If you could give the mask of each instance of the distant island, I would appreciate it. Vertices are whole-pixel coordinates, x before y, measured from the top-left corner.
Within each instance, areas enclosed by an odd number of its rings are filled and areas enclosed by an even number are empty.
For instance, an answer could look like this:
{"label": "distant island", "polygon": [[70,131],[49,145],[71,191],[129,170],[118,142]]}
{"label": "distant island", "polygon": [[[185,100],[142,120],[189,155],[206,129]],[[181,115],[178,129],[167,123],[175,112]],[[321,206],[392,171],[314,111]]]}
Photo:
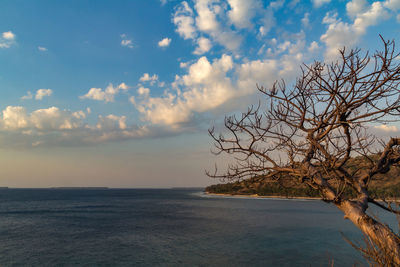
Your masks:
{"label": "distant island", "polygon": [[92,190],[100,190],[109,189],[109,187],[52,187],[49,189],[72,189],[76,190],[77,189]]}
{"label": "distant island", "polygon": [[[267,179],[263,176],[259,176],[243,180],[234,181],[212,185],[205,188],[205,192],[211,194],[240,195],[245,195],[278,197],[293,198],[299,197],[304,198],[319,198],[320,196],[317,190],[314,189],[303,184],[296,183],[296,180],[289,176],[283,177],[278,181]],[[376,176],[379,178],[371,182],[369,189],[371,197],[378,199],[400,199],[400,167],[395,168],[391,168],[391,170],[385,174],[380,174]],[[361,167],[369,168],[366,160],[360,157],[352,158],[347,165],[347,169],[351,171]],[[344,194],[351,197],[356,197],[356,193],[352,190],[348,190],[344,192]]]}

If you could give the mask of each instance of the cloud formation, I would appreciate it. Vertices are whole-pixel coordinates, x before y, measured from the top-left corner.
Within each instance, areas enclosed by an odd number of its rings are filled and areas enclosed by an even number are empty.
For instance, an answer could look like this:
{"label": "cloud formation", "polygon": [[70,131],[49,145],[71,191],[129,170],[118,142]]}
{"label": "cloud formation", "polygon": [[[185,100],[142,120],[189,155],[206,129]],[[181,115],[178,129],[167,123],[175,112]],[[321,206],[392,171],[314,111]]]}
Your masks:
{"label": "cloud formation", "polygon": [[74,129],[79,127],[80,123],[79,119],[81,118],[80,113],[75,114],[70,112],[61,110],[56,107],[52,107],[45,109],[39,109],[34,111],[30,114],[27,113],[24,107],[18,106],[8,106],[2,112],[1,126],[5,130],[30,129],[50,131],[53,130]]}
{"label": "cloud formation", "polygon": [[[33,145],[41,145],[45,141],[41,136],[49,136],[52,131],[60,139],[64,138],[81,142],[120,140],[174,134],[195,129],[206,118],[219,118],[228,112],[235,112],[248,105],[247,100],[254,99],[257,92],[256,84],[268,88],[277,80],[283,78],[290,84],[299,73],[301,64],[322,58],[323,53],[327,60],[335,59],[338,48],[356,46],[371,27],[396,16],[400,7],[400,0],[390,0],[369,2],[365,0],[352,0],[347,3],[345,17],[337,11],[327,11],[330,0],[312,0],[313,7],[282,21],[280,15],[293,11],[301,2],[297,0],[288,1],[234,0],[194,0],[192,1],[170,2],[176,4],[171,19],[177,34],[192,46],[191,55],[177,59],[181,68],[177,73],[171,74],[172,80],[168,83],[160,82],[158,75],[151,72],[143,74],[132,91],[124,82],[115,86],[111,83],[105,88],[92,87],[78,98],[109,102],[120,100],[132,103],[131,109],[136,108],[134,116],[122,115],[117,112],[110,114],[91,114],[90,108],[73,112],[53,107],[35,110],[29,113],[22,106],[8,106],[2,113],[0,132],[20,132],[22,136],[30,136]],[[20,99],[41,99],[52,94],[52,89],[40,89],[36,92],[29,92]],[[15,35],[11,32],[5,32],[1,35],[0,46],[4,42],[15,42]],[[120,46],[134,48],[133,41],[125,34],[121,34]],[[322,27],[315,28],[316,17],[314,12],[324,12]],[[395,126],[380,125],[373,128],[376,130],[389,132],[398,130]],[[171,38],[165,37],[157,43],[163,49],[171,44]],[[141,127],[128,121],[136,115],[141,119]],[[121,92],[125,92],[125,98],[116,96]],[[321,38],[313,39],[318,30]],[[47,51],[45,47],[37,47],[41,51]],[[283,25],[296,25],[296,27],[286,27]],[[93,122],[97,115],[97,122]]]}
{"label": "cloud formation", "polygon": [[27,94],[21,97],[21,100],[26,100],[33,99],[33,97],[37,100],[41,100],[45,97],[47,96],[51,96],[53,92],[53,90],[51,89],[38,89],[36,92],[35,96],[29,91],[28,90]]}
{"label": "cloud formation", "polygon": [[318,8],[325,4],[329,3],[330,2],[332,1],[330,0],[312,0],[314,6]]}
{"label": "cloud formation", "polygon": [[376,1],[367,6],[367,1],[359,0],[353,0],[346,4],[346,8],[347,14],[354,19],[352,23],[343,22],[338,16],[338,13],[334,12],[328,12],[323,20],[323,23],[328,25],[327,31],[322,35],[320,39],[326,46],[325,58],[328,60],[334,60],[337,56],[338,50],[344,47],[351,48],[358,44],[362,36],[366,34],[369,27],[376,25],[385,20],[390,18],[393,12],[400,8],[399,0]]}
{"label": "cloud formation", "polygon": [[[228,22],[229,20],[226,14],[227,5],[220,5],[218,2],[210,0],[195,0],[193,8],[185,1],[178,5],[174,14],[173,19],[178,34],[186,40],[190,39],[199,45],[193,54],[201,54],[205,53],[211,49],[211,44],[210,39],[226,48],[230,51],[237,51],[243,38],[231,29]],[[232,9],[231,18],[231,23],[238,25],[241,27],[245,25],[247,20],[242,14],[246,14],[237,9],[242,7],[248,7],[248,5],[242,4],[238,1],[231,1],[235,9]]]}
{"label": "cloud formation", "polygon": [[186,40],[187,39],[194,39],[197,35],[196,30],[194,25],[193,12],[189,5],[185,0],[181,4],[176,7],[176,10],[173,16],[173,22],[176,26],[176,32],[182,37]]}
{"label": "cloud formation", "polygon": [[38,89],[36,93],[35,98],[37,100],[41,100],[46,96],[51,96],[53,92],[51,89]]}
{"label": "cloud formation", "polygon": [[29,91],[28,90],[27,94],[21,97],[21,100],[28,100],[33,98],[33,96],[31,92]]}
{"label": "cloud formation", "polygon": [[139,80],[142,82],[150,82],[157,81],[158,79],[158,75],[154,74],[151,77],[148,73],[144,73],[142,77],[141,76]]}
{"label": "cloud formation", "polygon": [[201,38],[197,39],[197,46],[193,54],[197,55],[201,55],[207,53],[212,47],[211,41],[207,38],[203,37],[199,37]]}
{"label": "cloud formation", "polygon": [[149,97],[149,90],[139,94],[139,102],[134,102],[135,106],[146,117],[144,118],[154,124],[161,124],[176,127],[180,124],[188,121],[192,115],[192,112],[201,112],[217,106],[225,101],[231,95],[230,82],[225,73],[232,69],[233,65],[232,58],[224,54],[221,58],[211,63],[204,57],[200,58],[197,62],[190,66],[188,74],[181,77],[177,77],[176,82],[176,86],[183,85],[192,89],[182,92],[172,93],[168,93],[163,97]]}
{"label": "cloud formation", "polygon": [[254,16],[255,16],[256,12],[262,8],[262,5],[260,1],[254,0],[249,0],[245,1],[241,0],[228,0],[228,3],[231,9],[227,13],[230,20],[232,24],[234,24],[237,28],[241,29],[242,28],[252,28],[253,26],[252,22],[251,21]]}
{"label": "cloud formation", "polygon": [[15,35],[12,31],[2,32],[0,39],[0,48],[9,48],[16,43],[15,42],[16,37]]}
{"label": "cloud formation", "polygon": [[130,38],[129,40],[126,34],[122,34],[120,35],[121,39],[121,46],[127,47],[132,49],[134,47],[133,44],[132,40]]}
{"label": "cloud formation", "polygon": [[126,116],[121,116],[110,114],[105,116],[99,115],[96,124],[88,124],[85,120],[90,113],[89,110],[84,111],[80,110],[76,111],[62,110],[56,107],[51,107],[42,109],[38,109],[28,113],[24,107],[20,106],[8,106],[1,112],[0,119],[0,144],[4,147],[22,147],[26,148],[43,146],[86,145],[131,139],[157,137],[155,136],[176,134],[176,132],[163,128],[151,126],[128,125]]}
{"label": "cloud formation", "polygon": [[171,41],[171,39],[166,37],[167,38],[165,38],[158,42],[158,46],[161,47],[168,47],[170,45]]}
{"label": "cloud formation", "polygon": [[391,126],[389,125],[381,124],[383,125],[375,126],[373,127],[376,129],[378,129],[385,132],[398,132],[399,130],[396,126],[392,125]]}
{"label": "cloud formation", "polygon": [[80,95],[80,99],[90,99],[99,101],[110,102],[114,102],[114,98],[116,94],[117,94],[121,91],[125,91],[129,89],[129,87],[124,83],[122,83],[115,87],[110,83],[106,88],[105,90],[104,90],[100,88],[91,88],[85,95],[81,96]]}
{"label": "cloud formation", "polygon": [[251,95],[256,92],[256,82],[269,88],[276,79],[276,77],[293,78],[297,73],[299,64],[303,58],[298,51],[300,45],[296,43],[289,43],[287,49],[290,50],[282,60],[276,60],[270,59],[249,61],[245,63],[235,63],[232,56],[225,54],[211,61],[204,56],[199,59],[187,67],[188,73],[181,76],[177,75],[172,86],[172,90],[166,91],[163,96],[155,97],[151,97],[151,90],[147,88],[141,87],[137,90],[138,95],[130,99],[131,102],[143,116],[144,120],[157,125],[162,125],[177,129],[190,122],[199,114],[209,112],[224,106],[245,96]]}

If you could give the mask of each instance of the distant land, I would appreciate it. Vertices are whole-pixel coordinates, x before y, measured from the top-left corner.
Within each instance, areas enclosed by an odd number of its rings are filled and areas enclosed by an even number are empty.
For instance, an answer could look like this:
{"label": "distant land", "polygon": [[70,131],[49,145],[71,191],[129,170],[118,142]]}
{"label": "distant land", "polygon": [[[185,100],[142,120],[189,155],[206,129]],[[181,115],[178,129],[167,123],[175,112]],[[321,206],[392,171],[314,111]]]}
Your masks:
{"label": "distant land", "polygon": [[[298,197],[317,198],[321,196],[318,191],[307,186],[296,182],[296,180],[289,176],[281,178],[279,182],[260,176],[243,180],[211,185],[205,188],[206,193],[216,194],[237,195],[245,195],[279,197],[295,198]],[[372,197],[378,199],[400,199],[400,167],[393,167],[390,171],[385,174],[378,174],[374,180],[370,182],[369,191]],[[371,167],[366,160],[360,157],[357,157],[350,160],[346,166],[350,172],[360,167],[369,168]],[[351,197],[356,197],[356,193],[350,189],[343,193]]]}
{"label": "distant land", "polygon": [[93,190],[100,190],[109,189],[109,187],[50,187],[50,189],[64,189],[62,190],[69,189],[67,190],[71,189],[76,190],[76,189]]}
{"label": "distant land", "polygon": [[202,190],[205,188],[203,187],[172,187],[169,189],[178,189],[193,190]]}

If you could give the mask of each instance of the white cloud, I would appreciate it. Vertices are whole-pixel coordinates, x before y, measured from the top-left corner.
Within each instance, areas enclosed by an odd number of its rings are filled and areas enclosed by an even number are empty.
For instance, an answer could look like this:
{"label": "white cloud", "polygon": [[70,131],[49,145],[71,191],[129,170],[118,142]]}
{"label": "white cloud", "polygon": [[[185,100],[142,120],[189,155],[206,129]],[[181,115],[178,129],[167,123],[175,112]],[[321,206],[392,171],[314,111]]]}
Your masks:
{"label": "white cloud", "polygon": [[194,26],[193,11],[189,6],[189,4],[185,1],[183,1],[176,9],[176,10],[173,17],[173,21],[177,28],[176,27],[176,32],[185,39],[192,39],[196,37],[196,30]]}
{"label": "white cloud", "polygon": [[[160,96],[153,96],[149,89],[142,87],[138,89],[137,95],[131,97],[130,101],[142,115],[142,119],[154,125],[162,125],[176,130],[186,127],[206,114],[219,112],[224,113],[228,110],[236,109],[244,103],[241,99],[253,96],[257,92],[256,84],[262,85],[268,88],[278,79],[284,78],[290,80],[297,76],[300,70],[299,66],[308,59],[304,53],[314,52],[320,47],[316,41],[307,46],[304,31],[294,34],[288,35],[285,42],[279,43],[275,38],[269,42],[274,59],[247,60],[225,54],[211,61],[204,55],[194,62],[181,62],[181,67],[188,71],[185,75],[177,75],[171,89],[167,90]],[[150,79],[151,75],[146,75],[146,80]],[[234,64],[234,59],[239,62]]]}
{"label": "white cloud", "polygon": [[110,102],[114,100],[114,94],[108,95],[107,95],[105,91],[104,91],[100,88],[91,88],[86,95],[80,96],[81,99],[90,99],[97,100],[101,101]]}
{"label": "white cloud", "polygon": [[285,0],[278,0],[274,1],[270,2],[270,3],[269,7],[276,10],[277,9],[282,8],[285,2]]}
{"label": "white cloud", "polygon": [[111,114],[104,117],[103,116],[99,116],[98,123],[97,122],[96,127],[97,129],[106,130],[113,130],[117,129],[124,130],[127,128],[126,121],[126,116],[118,116]]}
{"label": "white cloud", "polygon": [[259,34],[262,36],[264,36],[269,32],[270,28],[266,28],[265,26],[260,26],[259,29]]}
{"label": "white cloud", "polygon": [[396,11],[400,9],[400,0],[387,0],[383,2],[385,7],[394,11]]}
{"label": "white cloud", "polygon": [[131,102],[131,104],[136,105],[136,101],[134,96],[132,96],[129,98],[129,102]]}
{"label": "white cloud", "polygon": [[[143,119],[153,124],[165,125],[174,129],[178,129],[183,125],[193,120],[195,114],[202,113],[214,110],[244,96],[256,93],[256,83],[269,87],[281,74],[285,79],[293,74],[293,69],[304,58],[300,58],[296,61],[288,57],[284,59],[281,64],[279,60],[256,60],[241,64],[234,64],[232,57],[227,55],[222,55],[222,57],[211,62],[204,56],[200,58],[188,67],[188,74],[181,76],[177,76],[173,86],[176,91],[167,91],[163,96],[155,97],[150,97],[150,90],[142,87],[138,89],[138,96],[129,98],[131,102],[143,116]],[[289,50],[296,52],[294,48],[297,44],[296,43],[291,45]],[[232,78],[231,75],[235,75],[236,79]]]}
{"label": "white cloud", "polygon": [[[69,129],[77,128],[81,125],[78,117],[67,111],[60,110],[56,107],[52,107],[45,109],[39,109],[34,111],[28,115],[24,107],[18,106],[8,106],[2,113],[2,117],[0,121],[3,130],[10,130],[33,129],[42,131],[43,130],[47,131]],[[32,133],[28,131],[27,133]]]}
{"label": "white cloud", "polygon": [[365,12],[365,11],[367,7],[367,1],[365,0],[352,0],[346,4],[346,10],[348,15],[352,18],[356,17],[359,14]]}
{"label": "white cloud", "polygon": [[[194,39],[198,45],[200,40],[196,40],[200,32],[208,35],[213,40],[231,51],[235,51],[239,48],[242,38],[230,29],[229,25],[221,25],[217,18],[217,15],[222,15],[225,11],[223,6],[218,4],[217,1],[211,0],[196,0],[194,4],[194,11],[189,5],[188,2],[184,1],[176,7],[176,10],[173,17],[173,21],[176,27],[176,32],[185,39]],[[239,23],[239,18],[237,13],[231,13],[237,15],[231,15],[236,19],[234,23]],[[201,55],[199,46],[198,49],[193,53]],[[200,37],[200,38],[205,45],[204,37]]]}
{"label": "white cloud", "polygon": [[186,0],[177,6],[173,19],[176,28],[176,32],[185,39],[191,39],[196,46],[195,50],[192,54],[201,55],[207,52],[211,49],[211,44],[221,46],[237,57],[241,57],[240,48],[244,37],[242,33],[246,30],[251,30],[256,28],[259,33],[259,37],[265,36],[276,24],[274,12],[283,7],[284,0],[274,1],[269,3],[267,8],[264,8],[261,0],[228,0],[224,1],[216,0],[194,0],[191,5]]}
{"label": "white cloud", "polygon": [[38,89],[36,93],[35,98],[37,100],[42,100],[43,98],[43,97],[47,96],[51,96],[53,92],[51,89]]}
{"label": "white cloud", "polygon": [[139,87],[137,91],[137,93],[141,96],[148,96],[150,92],[150,89],[143,87]]}
{"label": "white cloud", "polygon": [[181,77],[177,76],[176,84],[186,88],[184,92],[176,94],[168,93],[162,97],[148,97],[149,91],[142,91],[139,101],[135,98],[130,100],[145,117],[145,119],[155,124],[161,124],[168,125],[173,128],[182,123],[188,122],[192,116],[194,112],[203,112],[219,106],[230,98],[233,94],[232,87],[230,81],[226,76],[226,73],[233,68],[232,58],[224,54],[220,59],[216,59],[211,64],[206,57],[202,57],[196,62],[189,67],[189,73]]}
{"label": "white cloud", "polygon": [[121,40],[121,45],[124,46],[131,48],[133,48],[132,40]]}
{"label": "white cloud", "polygon": [[357,43],[358,39],[357,35],[354,31],[353,27],[347,23],[341,21],[337,21],[328,25],[328,29],[325,34],[322,35],[320,39],[326,46],[325,59],[330,60],[335,59],[338,55],[338,49],[345,47],[352,47]]}
{"label": "white cloud", "polygon": [[46,47],[38,46],[38,50],[44,52],[48,50]]}
{"label": "white cloud", "polygon": [[158,42],[158,46],[161,47],[168,47],[170,45],[171,41],[171,39],[169,38],[166,38],[162,39],[162,40]]}
{"label": "white cloud", "polygon": [[134,47],[133,44],[132,40],[130,38],[129,40],[126,34],[122,34],[120,35],[121,39],[121,46],[127,47],[132,49]]}
{"label": "white cloud", "polygon": [[[204,55],[194,62],[181,62],[181,67],[188,71],[185,75],[177,75],[171,89],[167,90],[160,96],[153,96],[152,91],[147,88],[140,87],[135,96],[130,98],[130,101],[142,115],[142,119],[154,125],[162,125],[176,130],[186,127],[206,114],[220,112],[224,113],[228,110],[236,109],[244,103],[241,99],[252,96],[257,92],[256,84],[262,85],[268,88],[278,79],[282,78],[290,80],[297,76],[300,70],[299,66],[307,59],[305,53],[317,50],[319,46],[317,42],[313,42],[307,48],[304,33],[302,32],[288,36],[288,41],[280,43],[275,39],[269,43],[275,47],[275,59],[245,60],[241,63],[234,63],[234,58],[240,62],[240,58],[235,57],[225,54],[211,61]],[[146,80],[152,77],[148,74]]]}
{"label": "white cloud", "polygon": [[79,123],[73,121],[74,117],[69,114],[68,112],[59,110],[57,107],[51,107],[47,109],[40,109],[36,110],[31,113],[30,118],[31,127],[41,130],[68,129],[73,129],[79,127]]}
{"label": "white cloud", "polygon": [[301,20],[301,22],[304,28],[305,26],[306,28],[310,26],[309,15],[310,15],[307,11],[304,15],[304,16]]}
{"label": "white cloud", "polygon": [[201,37],[197,39],[197,45],[198,45],[193,53],[193,54],[200,55],[201,55],[208,52],[212,47],[211,41],[207,38],[203,37]]}
{"label": "white cloud", "polygon": [[146,81],[157,80],[158,78],[159,77],[155,74],[152,76],[151,77],[148,73],[144,73],[142,77],[140,77],[140,81]]}
{"label": "white cloud", "polygon": [[129,85],[128,87],[123,81],[118,87],[118,89],[124,90],[128,90],[129,89]]}
{"label": "white cloud", "polygon": [[107,89],[103,90],[100,88],[91,88],[88,92],[88,93],[82,96],[80,96],[80,99],[89,99],[108,102],[113,102],[114,100],[114,96],[122,90],[124,91],[130,88],[125,83],[121,83],[121,84],[115,87],[110,83],[106,88]]}
{"label": "white cloud", "polygon": [[351,13],[355,18],[353,24],[346,23],[337,18],[337,14],[328,13],[323,20],[323,23],[328,24],[328,28],[325,34],[320,37],[321,41],[325,43],[326,47],[325,58],[328,60],[332,60],[338,57],[338,50],[344,47],[351,48],[358,43],[360,39],[366,32],[368,27],[375,25],[380,21],[388,18],[389,16],[388,12],[383,6],[382,2],[373,2],[370,6],[360,13],[354,13],[354,8]]}
{"label": "white cloud", "polygon": [[310,44],[310,45],[308,49],[308,50],[310,53],[314,53],[316,51],[320,48],[318,42],[314,41]]}
{"label": "white cloud", "polygon": [[72,115],[74,117],[77,119],[82,119],[86,118],[86,116],[85,112],[84,112],[80,110],[80,111],[73,112]]}
{"label": "white cloud", "polygon": [[354,22],[353,26],[357,33],[364,34],[366,31],[367,27],[377,24],[379,20],[383,20],[388,18],[389,14],[388,13],[380,2],[374,2],[368,10],[360,14],[358,14]]}
{"label": "white cloud", "polygon": [[276,24],[276,19],[274,15],[275,8],[276,9],[280,7],[279,2],[276,3],[278,4],[272,4],[275,2],[271,2],[267,9],[262,11],[264,14],[263,19],[262,17],[261,22],[262,26],[259,27],[259,33],[261,37],[266,36],[270,31]]}
{"label": "white cloud", "polygon": [[199,0],[195,1],[195,8],[197,12],[196,23],[197,26],[199,30],[204,32],[217,31],[219,27],[219,24],[216,17],[216,11],[213,7],[213,1],[211,0]]}
{"label": "white cloud", "polygon": [[260,2],[256,0],[228,0],[231,10],[228,11],[228,16],[232,24],[233,24],[238,28],[252,28],[253,26],[251,22],[252,19],[256,13],[257,9],[259,9],[262,7]]}
{"label": "white cloud", "polygon": [[197,15],[195,19],[198,30],[207,34],[214,40],[218,43],[223,46],[227,49],[231,51],[237,51],[240,46],[242,40],[241,36],[237,34],[228,27],[228,25],[222,25],[217,19],[217,15],[223,13],[221,6],[217,4],[212,0],[196,0],[195,3],[195,8]]}
{"label": "white cloud", "polygon": [[29,91],[28,90],[27,94],[21,97],[21,100],[26,100],[34,98],[33,97],[32,93]]}
{"label": "white cloud", "polygon": [[142,77],[141,76],[139,80],[142,82],[150,82],[151,85],[155,85],[154,84],[158,79],[158,75],[154,74],[151,77],[148,73],[144,73]]}
{"label": "white cloud", "polygon": [[2,38],[6,40],[14,40],[15,38],[15,34],[10,31],[6,32],[3,32],[2,34]]}
{"label": "white cloud", "polygon": [[387,132],[397,132],[398,130],[399,129],[395,126],[391,126],[382,124],[383,125],[375,126],[374,127],[374,128]]}
{"label": "white cloud", "polygon": [[[51,96],[53,92],[51,89],[39,89],[36,91],[35,98],[37,100],[41,100],[46,96]],[[21,100],[26,100],[31,99],[33,98],[33,94],[29,91],[28,90],[27,94],[21,97]]]}
{"label": "white cloud", "polygon": [[338,13],[336,12],[327,12],[324,17],[322,21],[323,24],[333,24],[339,21],[337,18],[338,17]]}
{"label": "white cloud", "polygon": [[14,43],[15,45],[15,39],[16,37],[14,33],[10,31],[7,31],[2,33],[0,39],[0,48],[10,48]]}
{"label": "white cloud", "polygon": [[112,114],[104,116],[98,116],[98,121],[94,125],[90,125],[84,122],[86,115],[84,111],[79,110],[74,112],[53,107],[35,110],[28,114],[23,106],[8,106],[1,112],[0,121],[0,140],[2,147],[8,146],[17,147],[32,147],[48,145],[55,146],[66,145],[70,146],[75,145],[103,143],[105,142],[156,136],[158,135],[173,134],[170,130],[145,126],[127,125],[127,116],[120,116]]}
{"label": "white cloud", "polygon": [[278,70],[278,62],[275,60],[254,60],[256,61],[251,61],[240,65],[237,71],[238,75],[238,87],[245,91],[249,93],[254,91],[256,84],[262,85],[267,87],[271,85],[271,82],[273,82],[278,78],[276,77]]}
{"label": "white cloud", "polygon": [[9,106],[4,110],[2,112],[2,124],[3,128],[8,129],[12,129],[10,130],[17,129],[26,128],[28,125],[28,118],[26,112],[24,108],[20,106]]}
{"label": "white cloud", "polygon": [[318,8],[325,4],[329,3],[331,0],[312,0],[314,6]]}

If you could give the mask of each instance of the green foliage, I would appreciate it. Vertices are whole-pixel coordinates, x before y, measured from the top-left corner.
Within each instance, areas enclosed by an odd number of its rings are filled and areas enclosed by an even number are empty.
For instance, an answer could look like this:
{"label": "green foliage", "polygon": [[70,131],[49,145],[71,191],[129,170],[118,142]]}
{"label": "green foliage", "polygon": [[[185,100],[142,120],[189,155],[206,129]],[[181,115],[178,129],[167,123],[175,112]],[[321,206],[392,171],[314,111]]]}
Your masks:
{"label": "green foliage", "polygon": [[[260,196],[274,196],[297,197],[321,197],[317,190],[303,184],[296,183],[296,180],[288,176],[287,177],[283,176],[280,182],[266,181],[262,176],[257,176],[246,180],[208,186],[204,191],[211,193],[249,195],[256,194]],[[369,188],[370,197],[377,199],[391,199],[395,198],[400,199],[400,167],[394,165],[386,174],[377,174],[374,180],[370,181]],[[349,161],[345,167],[349,173],[360,171],[371,168],[371,162],[360,156],[349,159]],[[351,198],[356,198],[357,196],[356,192],[350,187],[346,187],[343,192],[343,196]],[[378,154],[369,156],[374,161],[378,160]]]}
{"label": "green foliage", "polygon": [[[250,179],[245,181],[211,185],[204,190],[209,193],[224,194],[252,195],[256,194],[260,196],[274,196],[297,197],[320,197],[318,190],[304,186],[283,186],[277,183],[269,183],[261,184]],[[400,198],[400,183],[382,187],[373,186],[369,190],[371,198],[379,199]],[[356,198],[357,196],[355,191],[349,188],[346,188],[343,195],[350,198]]]}
{"label": "green foliage", "polygon": [[253,185],[256,184],[248,180],[244,180],[246,181],[221,184],[213,185],[206,187],[205,191],[210,193],[225,194],[232,194],[251,195],[256,194],[260,196],[275,196],[298,197],[298,196],[305,197],[319,197],[319,194],[317,190],[307,187],[285,187],[277,183],[269,183],[261,185],[255,186]]}

